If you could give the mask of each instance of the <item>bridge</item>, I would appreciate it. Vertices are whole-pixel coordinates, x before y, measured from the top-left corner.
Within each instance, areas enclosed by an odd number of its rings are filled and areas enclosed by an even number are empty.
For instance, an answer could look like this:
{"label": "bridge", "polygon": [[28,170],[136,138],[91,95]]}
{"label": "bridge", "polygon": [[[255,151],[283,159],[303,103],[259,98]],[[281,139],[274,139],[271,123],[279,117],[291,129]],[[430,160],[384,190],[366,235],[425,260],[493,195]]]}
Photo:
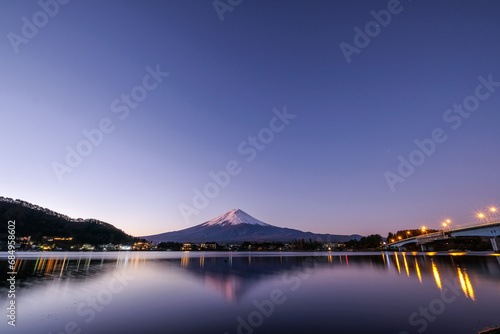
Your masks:
{"label": "bridge", "polygon": [[500,221],[469,226],[436,232],[408,238],[387,244],[386,247],[394,246],[398,248],[406,244],[415,243],[421,246],[422,251],[427,251],[426,243],[458,237],[467,237],[472,236],[489,237],[494,251],[498,253],[499,249],[496,238],[500,236]]}

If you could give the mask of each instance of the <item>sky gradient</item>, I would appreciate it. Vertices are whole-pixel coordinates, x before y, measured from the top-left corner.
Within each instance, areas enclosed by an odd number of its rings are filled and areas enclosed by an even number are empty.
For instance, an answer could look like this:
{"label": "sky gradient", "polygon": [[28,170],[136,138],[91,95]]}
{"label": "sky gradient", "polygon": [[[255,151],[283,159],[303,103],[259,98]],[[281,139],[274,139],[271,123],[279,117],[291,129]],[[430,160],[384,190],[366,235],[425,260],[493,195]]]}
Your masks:
{"label": "sky gradient", "polygon": [[[499,203],[500,87],[493,85],[478,90],[483,99],[474,98],[481,78],[500,83],[500,1],[401,1],[388,24],[371,25],[380,31],[347,62],[340,45],[343,41],[355,47],[355,26],[364,31],[367,23],[375,20],[370,11],[378,12],[396,4],[389,1],[245,1],[224,13],[222,22],[211,1],[73,1],[48,8],[54,16],[35,14],[43,10],[36,1],[2,1],[0,83],[1,195],[25,200],[74,217],[102,219],[134,235],[145,235],[187,228],[215,217],[236,207],[269,224],[322,233],[366,235],[419,227],[438,228],[442,220],[449,218],[457,225],[474,221],[474,211]],[[391,189],[384,173],[398,173],[399,155],[408,160],[417,146],[414,141],[429,139],[437,128],[445,137],[414,171]],[[225,170],[230,161],[238,163],[238,172],[186,220],[179,207],[193,206],[194,189],[200,190],[213,181],[209,173]],[[75,150],[86,138],[82,131],[96,129],[104,119],[108,129],[80,162],[60,179],[54,169],[54,162],[66,165],[67,147]],[[448,118],[460,113],[447,110],[465,102],[479,105],[458,123]],[[23,34],[24,17],[32,23],[35,18],[41,26],[27,38]],[[12,33],[26,40],[13,48]],[[251,155],[251,136],[260,140]],[[278,119],[284,109],[295,118]],[[128,96],[140,97],[141,101],[123,102]]]}

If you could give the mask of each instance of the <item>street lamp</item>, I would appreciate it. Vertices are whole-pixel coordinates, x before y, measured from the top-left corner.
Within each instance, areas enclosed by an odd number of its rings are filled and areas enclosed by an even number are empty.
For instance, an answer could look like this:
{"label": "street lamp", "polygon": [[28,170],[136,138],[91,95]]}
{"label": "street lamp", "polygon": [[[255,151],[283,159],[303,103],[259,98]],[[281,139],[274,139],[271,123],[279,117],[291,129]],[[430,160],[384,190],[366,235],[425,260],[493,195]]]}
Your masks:
{"label": "street lamp", "polygon": [[426,231],[426,227],[424,225],[421,230],[424,235]]}
{"label": "street lamp", "polygon": [[408,231],[405,233],[407,234],[407,238],[411,237],[411,233],[412,232]]}
{"label": "street lamp", "polygon": [[449,225],[450,223],[451,225],[451,221],[452,220],[448,219],[446,221],[442,223],[442,225],[444,228],[445,230]]}
{"label": "street lamp", "polygon": [[494,206],[492,206],[488,208],[487,212],[478,212],[477,214],[477,218],[479,219],[483,219],[488,223],[491,221],[493,221],[493,217],[498,213],[498,209]]}
{"label": "street lamp", "polygon": [[400,236],[398,236],[398,240],[401,240],[403,238]]}
{"label": "street lamp", "polygon": [[495,216],[496,213],[497,215],[498,209],[495,207],[493,206],[489,209],[491,221],[493,221],[493,217]]}
{"label": "street lamp", "polygon": [[442,223],[443,229],[443,236],[447,227],[451,222],[450,218],[449,220],[448,218],[446,221]]}

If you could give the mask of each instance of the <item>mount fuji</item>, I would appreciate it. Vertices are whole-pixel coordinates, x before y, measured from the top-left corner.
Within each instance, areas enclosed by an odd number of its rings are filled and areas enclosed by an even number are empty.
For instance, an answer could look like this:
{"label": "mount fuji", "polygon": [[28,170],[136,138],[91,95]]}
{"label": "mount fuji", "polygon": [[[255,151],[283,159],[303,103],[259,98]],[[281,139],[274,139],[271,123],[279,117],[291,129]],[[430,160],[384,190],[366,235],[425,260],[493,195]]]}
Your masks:
{"label": "mount fuji", "polygon": [[200,243],[207,242],[230,243],[238,243],[246,241],[253,242],[261,242],[265,241],[274,242],[287,242],[299,239],[303,239],[324,242],[344,242],[353,239],[360,239],[361,235],[344,235],[318,234],[310,232],[304,232],[299,230],[274,226],[261,221],[253,217],[240,209],[233,209],[213,219],[198,225],[182,230],[141,237],[150,241],[157,242],[185,242]]}

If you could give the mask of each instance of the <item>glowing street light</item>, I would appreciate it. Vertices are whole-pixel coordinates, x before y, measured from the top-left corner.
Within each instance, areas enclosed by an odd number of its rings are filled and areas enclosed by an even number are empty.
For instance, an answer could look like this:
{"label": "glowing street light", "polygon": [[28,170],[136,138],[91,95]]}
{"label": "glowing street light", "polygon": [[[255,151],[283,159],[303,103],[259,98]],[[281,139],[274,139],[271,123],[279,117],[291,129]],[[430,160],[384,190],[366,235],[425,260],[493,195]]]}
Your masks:
{"label": "glowing street light", "polygon": [[407,234],[407,238],[411,237],[411,233],[412,232],[408,231],[405,233]]}
{"label": "glowing street light", "polygon": [[477,214],[477,218],[481,220],[483,220],[483,219],[488,223],[491,218],[492,220],[497,213],[498,213],[498,209],[494,206],[490,206],[486,212],[478,212]]}
{"label": "glowing street light", "polygon": [[400,236],[398,236],[398,239],[401,240],[403,238]]}
{"label": "glowing street light", "polygon": [[421,230],[423,234],[424,233],[425,235],[426,229],[425,225],[424,227],[423,225]]}
{"label": "glowing street light", "polygon": [[498,209],[496,207],[492,206],[489,208],[490,216],[491,221],[493,221],[493,219],[497,219],[495,217],[498,212]]}
{"label": "glowing street light", "polygon": [[451,222],[450,218],[449,220],[448,218],[446,221],[442,223],[443,229],[443,235],[447,227]]}

